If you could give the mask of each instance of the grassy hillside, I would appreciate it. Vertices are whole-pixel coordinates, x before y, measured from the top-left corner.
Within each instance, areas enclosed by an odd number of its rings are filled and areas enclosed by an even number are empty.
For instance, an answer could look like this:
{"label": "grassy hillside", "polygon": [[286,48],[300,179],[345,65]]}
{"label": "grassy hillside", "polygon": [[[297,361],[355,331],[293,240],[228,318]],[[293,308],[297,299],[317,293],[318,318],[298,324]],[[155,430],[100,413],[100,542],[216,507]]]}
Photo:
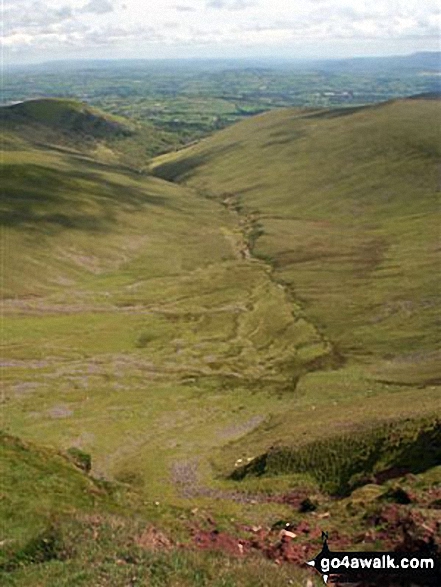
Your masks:
{"label": "grassy hillside", "polygon": [[[7,123],[2,138],[0,230],[2,274],[2,429],[25,440],[23,444],[6,435],[6,501],[25,515],[4,514],[5,537],[24,535],[7,554],[6,584],[29,585],[100,584],[251,586],[288,582],[304,587],[306,574],[253,557],[256,550],[268,558],[299,563],[319,546],[321,529],[332,527],[343,544],[397,545],[402,535],[398,521],[393,536],[384,535],[385,507],[396,494],[395,477],[412,499],[398,515],[426,519],[434,528],[438,496],[440,386],[437,314],[439,310],[437,193],[435,180],[439,146],[433,123],[440,103],[426,100],[409,100],[354,111],[282,111],[250,119],[194,146],[154,161],[155,178],[71,146],[84,133],[95,141],[126,128],[121,120],[105,119],[97,123],[77,105],[54,110],[42,125],[41,105],[26,106],[41,128],[56,128],[49,141],[34,133],[34,122]],[[119,486],[93,481],[54,453],[29,448],[29,442],[47,445],[60,452],[73,448],[92,454],[91,475],[132,489],[126,497]],[[283,550],[279,534],[281,520],[294,522],[302,539]],[[46,539],[53,547],[43,564],[17,564],[37,545],[37,561]],[[11,497],[16,479],[28,482],[35,477],[37,492],[28,499],[24,485]],[[146,525],[156,523],[168,539],[143,535]],[[203,550],[222,549],[236,558],[192,551],[193,546]],[[301,510],[306,496],[314,502],[313,510]],[[77,545],[79,535],[88,537],[82,548]],[[344,496],[337,504],[328,494]]]}
{"label": "grassy hillside", "polygon": [[[1,432],[0,439],[0,458],[2,474],[1,486],[2,492],[2,499],[0,503],[0,525],[2,532],[2,548],[0,552],[0,569],[12,568],[28,563],[37,562],[38,557],[48,560],[58,558],[54,543],[52,552],[44,552],[44,536],[53,530],[51,541],[56,542],[56,523],[63,519],[78,513],[91,514],[95,509],[110,513],[118,511],[117,500],[113,498],[105,484],[92,480],[70,461],[66,455],[61,455],[50,449],[37,448],[14,437]],[[30,552],[33,545],[35,552]]]}
{"label": "grassy hillside", "polygon": [[301,374],[334,361],[330,346],[271,278],[267,264],[249,257],[248,244],[236,212],[180,186],[92,160],[78,154],[36,146],[22,141],[3,153],[2,182],[4,189],[1,212],[3,343],[2,364],[5,395],[2,410],[5,423],[12,433],[65,449],[73,445],[92,453],[95,473],[133,482],[154,500],[166,498],[178,504],[191,482],[181,470],[192,472],[200,481],[195,493],[203,493],[211,478],[210,459],[214,449],[256,427],[270,413],[283,413],[286,408],[283,392],[293,390]]}
{"label": "grassy hillside", "polygon": [[[294,575],[290,569],[279,569],[259,556],[247,562],[208,553],[193,553],[194,540],[185,520],[204,527],[216,512],[221,528],[243,510],[247,520],[276,520],[287,508],[270,503],[258,506],[230,499],[230,492],[216,487],[211,474],[210,459],[213,449],[255,427],[270,410],[284,411],[284,403],[272,394],[294,385],[293,381],[314,357],[329,352],[314,329],[300,316],[296,316],[286,294],[270,281],[266,265],[245,256],[246,245],[236,213],[181,187],[59,147],[42,146],[9,128],[3,133],[1,223],[2,291],[2,427],[10,434],[63,451],[73,448],[92,454],[92,475],[121,482],[137,491],[136,503],[122,501],[123,514],[109,496],[94,500],[94,484],[57,457],[35,456],[11,440],[15,453],[3,462],[2,494],[17,513],[16,522],[8,509],[1,522],[6,542],[21,537],[12,550],[7,550],[2,582],[13,585],[57,585],[84,584],[126,585],[133,575],[141,585],[265,585]],[[150,533],[145,540],[149,547],[138,549],[135,542],[156,519],[178,541],[182,535],[189,543],[190,552],[173,550],[151,554]],[[237,544],[237,538],[229,537],[226,544]],[[14,496],[12,486],[23,479]],[[46,558],[45,541],[52,545]],[[28,492],[34,480],[35,495]]]}
{"label": "grassy hillside", "polygon": [[437,126],[432,123],[439,117],[440,102],[422,99],[393,102],[373,107],[326,111],[282,111],[263,115],[241,123],[179,153],[161,157],[153,163],[154,174],[187,185],[228,204],[234,202],[243,218],[250,218],[260,233],[253,247],[253,255],[266,261],[273,268],[272,279],[287,288],[292,300],[340,358],[341,369],[331,372],[319,372],[303,377],[296,388],[297,409],[273,421],[267,432],[263,429],[230,450],[240,456],[276,442],[300,441],[303,434],[321,435],[368,420],[440,409],[440,365],[439,334],[440,292],[438,164],[441,146]]}
{"label": "grassy hillside", "polygon": [[245,562],[221,553],[197,551],[189,545],[185,550],[177,542],[184,539],[183,522],[186,518],[185,512],[171,509],[158,514],[158,508],[146,505],[124,486],[106,483],[91,478],[72,464],[67,455],[27,443],[0,432],[1,499],[0,504],[0,580],[2,585],[9,586],[43,585],[47,586],[98,585],[105,587],[122,587],[128,585],[159,587],[210,585],[217,587],[236,585],[240,587],[263,587],[276,581],[296,577],[294,584],[300,585],[299,573],[280,569],[262,557],[255,557]]}
{"label": "grassy hillside", "polygon": [[129,134],[131,129],[128,121],[110,116],[77,101],[62,99],[36,99],[7,106],[2,109],[3,116],[5,121],[19,125],[41,124],[69,135],[82,133],[97,137],[112,133]]}
{"label": "grassy hillside", "polygon": [[3,131],[8,132],[7,141],[13,145],[20,137],[37,146],[42,147],[71,149],[90,155],[106,163],[119,164],[139,169],[145,167],[146,162],[152,155],[172,149],[178,144],[177,138],[170,133],[156,129],[147,123],[136,123],[125,118],[111,115],[74,100],[42,98],[31,100],[0,108],[0,119]]}

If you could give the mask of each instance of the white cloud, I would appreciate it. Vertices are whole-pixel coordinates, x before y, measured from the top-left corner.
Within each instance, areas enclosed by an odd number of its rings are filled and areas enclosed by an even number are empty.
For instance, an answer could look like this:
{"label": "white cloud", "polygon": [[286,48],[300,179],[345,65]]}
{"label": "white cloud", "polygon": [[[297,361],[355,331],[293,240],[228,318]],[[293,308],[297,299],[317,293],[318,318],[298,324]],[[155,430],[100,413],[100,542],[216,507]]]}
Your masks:
{"label": "white cloud", "polygon": [[371,51],[367,43],[365,52],[376,53],[379,46],[389,53],[437,47],[436,38],[440,30],[439,6],[436,0],[366,0],[358,2],[351,0],[161,0],[156,2],[141,0],[4,0],[5,33],[1,44],[21,52],[23,59],[51,56],[55,53],[61,58],[66,48],[77,47],[81,53],[93,56],[95,47],[109,47],[109,57],[124,56],[132,45],[134,54],[141,57],[181,56],[181,47],[191,54],[191,46],[195,56],[232,54],[240,55],[243,48],[266,54],[305,55],[312,45],[325,56],[332,56],[332,47],[344,40],[346,53],[354,52],[362,40],[371,41]]}
{"label": "white cloud", "polygon": [[57,8],[53,7],[49,7],[41,0],[35,0],[31,2],[19,2],[12,4],[6,4],[4,7],[4,23],[6,31],[36,27],[53,23],[62,22],[71,19],[73,15],[73,11],[71,6],[67,4]]}
{"label": "white cloud", "polygon": [[223,10],[228,10],[232,11],[239,10],[244,10],[252,6],[256,6],[257,2],[253,0],[207,0],[206,5],[207,8],[211,8]]}
{"label": "white cloud", "polygon": [[196,8],[192,6],[186,5],[175,5],[174,8],[176,11],[181,12],[195,12],[196,10]]}
{"label": "white cloud", "polygon": [[100,14],[105,14],[114,11],[114,7],[112,3],[108,0],[90,0],[80,11],[85,13]]}

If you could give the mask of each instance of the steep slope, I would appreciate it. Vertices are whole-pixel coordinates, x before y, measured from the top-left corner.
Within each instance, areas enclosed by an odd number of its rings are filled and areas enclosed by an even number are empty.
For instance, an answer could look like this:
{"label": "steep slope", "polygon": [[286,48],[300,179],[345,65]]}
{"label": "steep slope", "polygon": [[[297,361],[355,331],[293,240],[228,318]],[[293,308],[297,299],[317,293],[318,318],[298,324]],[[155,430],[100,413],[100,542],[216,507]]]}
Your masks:
{"label": "steep slope", "polygon": [[[55,521],[81,514],[91,514],[95,510],[108,514],[118,511],[117,501],[104,484],[90,478],[63,455],[49,449],[39,448],[0,431],[0,461],[2,498],[0,502],[0,526],[2,533],[2,544],[0,550],[0,571],[17,567],[24,564],[54,559],[61,555],[59,529],[54,528]],[[45,546],[45,538],[49,543]]]}
{"label": "steep slope", "polygon": [[2,323],[3,347],[1,363],[5,393],[3,413],[14,434],[60,447],[78,446],[92,453],[97,471],[107,476],[130,479],[152,493],[156,499],[180,499],[180,486],[173,471],[189,459],[199,458],[206,477],[211,473],[208,463],[212,450],[258,425],[270,411],[284,411],[285,405],[277,394],[293,390],[301,374],[334,360],[328,343],[272,279],[266,263],[248,257],[248,240],[242,235],[238,213],[183,187],[58,148],[40,147],[9,131],[13,142],[2,154],[2,199],[0,211],[2,267]]}
{"label": "steep slope", "polygon": [[[201,582],[217,587],[227,584],[239,587],[261,587],[297,576],[295,585],[300,586],[304,583],[302,570],[281,569],[263,558],[251,557],[246,561],[217,553],[196,551],[190,540],[185,524],[187,513],[183,510],[161,508],[161,513],[153,503],[148,503],[126,486],[100,481],[88,476],[73,465],[65,455],[0,432],[0,469],[1,473],[0,528],[0,584],[15,586],[44,585],[48,587],[100,585],[104,587],[124,587],[128,585],[179,585],[191,587]],[[177,536],[186,543],[176,544]]]}
{"label": "steep slope", "polygon": [[[188,192],[170,184],[84,158],[74,153],[36,148],[24,142],[19,148],[3,152],[1,222],[4,228],[4,296],[35,295],[58,288],[69,280],[117,269],[148,249],[147,243],[157,238],[164,240],[164,248],[152,251],[153,258],[146,269],[149,274],[172,274],[185,260],[186,250],[167,261],[166,241],[180,243],[194,227],[190,216],[198,203],[194,197],[187,199]],[[213,204],[199,205],[201,229],[209,235],[214,229],[209,217]],[[227,256],[230,249],[227,242],[225,246]]]}
{"label": "steep slope", "polygon": [[139,124],[124,118],[111,115],[74,100],[41,98],[27,101],[0,108],[0,119],[2,131],[9,134],[9,143],[20,137],[35,145],[71,149],[87,154],[106,162],[115,164],[120,163],[130,167],[141,168],[152,154],[168,150],[178,143],[170,133],[161,132],[146,124]]}
{"label": "steep slope", "polygon": [[[440,287],[438,166],[441,148],[438,127],[434,122],[440,115],[440,101],[421,99],[392,102],[373,107],[324,111],[278,111],[243,122],[178,153],[159,157],[151,166],[156,175],[190,186],[225,202],[234,202],[243,217],[252,218],[259,226],[259,236],[253,247],[253,255],[268,262],[273,268],[273,279],[289,289],[294,303],[301,306],[307,320],[322,332],[345,366],[342,370],[306,375],[297,386],[298,409],[272,421],[272,425],[257,430],[239,446],[232,446],[225,463],[280,441],[296,440],[339,431],[342,426],[357,428],[363,421],[440,409],[440,358],[439,343]],[[320,418],[310,412],[320,405]]]}
{"label": "steep slope", "polygon": [[421,100],[396,102],[371,108],[311,113],[286,111],[264,115],[240,124],[179,153],[156,160],[153,167],[155,174],[211,193],[221,198],[230,195],[238,200],[245,212],[257,215],[263,233],[256,242],[253,253],[271,261],[278,280],[291,286],[311,317],[322,326],[345,356],[375,354],[382,358],[432,349],[437,337],[435,323],[439,293],[437,239],[439,235],[437,169],[441,147],[437,126],[431,123],[439,115],[440,103]]}

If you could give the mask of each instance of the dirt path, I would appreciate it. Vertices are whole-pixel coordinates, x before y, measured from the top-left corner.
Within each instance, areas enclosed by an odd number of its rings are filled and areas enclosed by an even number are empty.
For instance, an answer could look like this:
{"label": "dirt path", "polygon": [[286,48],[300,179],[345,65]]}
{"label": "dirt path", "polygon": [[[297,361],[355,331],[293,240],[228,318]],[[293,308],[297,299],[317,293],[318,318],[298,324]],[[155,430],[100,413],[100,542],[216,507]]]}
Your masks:
{"label": "dirt path", "polygon": [[262,503],[268,500],[261,495],[251,494],[242,492],[225,490],[204,485],[199,470],[200,459],[194,458],[176,461],[172,464],[170,474],[173,483],[178,490],[180,497],[187,499],[198,497],[206,497],[217,500],[227,500],[245,504]]}

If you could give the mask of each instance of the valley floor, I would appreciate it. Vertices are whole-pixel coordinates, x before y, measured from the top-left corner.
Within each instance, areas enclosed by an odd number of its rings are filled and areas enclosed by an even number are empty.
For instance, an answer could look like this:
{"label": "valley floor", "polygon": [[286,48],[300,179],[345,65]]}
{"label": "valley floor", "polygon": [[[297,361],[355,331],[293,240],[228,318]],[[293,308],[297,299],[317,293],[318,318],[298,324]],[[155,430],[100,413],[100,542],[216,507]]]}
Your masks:
{"label": "valley floor", "polygon": [[[441,482],[438,449],[421,459],[420,452],[434,439],[439,447],[440,384],[434,327],[424,331],[435,311],[432,252],[423,267],[407,254],[402,234],[414,239],[422,251],[434,234],[430,209],[414,212],[416,225],[428,218],[427,233],[414,235],[404,216],[393,228],[385,214],[373,226],[345,228],[323,212],[306,220],[280,214],[287,191],[274,194],[275,208],[272,212],[263,192],[245,177],[228,186],[229,174],[202,167],[201,176],[157,178],[102,164],[79,153],[27,146],[10,136],[12,147],[4,156],[5,182],[8,195],[0,218],[3,272],[2,331],[2,429],[9,434],[61,451],[76,448],[92,455],[92,476],[137,494],[137,515],[150,516],[169,537],[178,517],[183,521],[185,539],[203,548],[218,547],[234,557],[257,548],[271,559],[299,563],[319,546],[321,530],[329,529],[340,546],[385,544],[391,548],[401,543],[404,518],[414,539],[441,538],[436,519]],[[152,166],[159,176],[194,165],[201,145]],[[137,585],[252,585],[253,580],[214,582],[213,565],[210,579],[164,583],[143,577]],[[320,475],[319,450],[328,443],[332,475],[345,477],[331,491]],[[279,521],[291,521],[299,541],[281,549]],[[360,464],[350,445],[378,451]],[[406,280],[395,266],[400,260],[418,280]],[[19,533],[27,533],[25,521],[8,511]],[[410,502],[398,502],[395,483],[408,495]],[[301,571],[289,584],[304,585],[307,575]],[[409,303],[394,294],[402,282]],[[306,497],[315,504],[310,511],[301,511]],[[289,582],[290,571],[283,567],[278,576]],[[126,578],[108,582],[102,585],[125,585]],[[396,437],[407,452],[396,451]],[[421,536],[420,517],[428,520]],[[268,468],[255,475],[261,462]],[[242,180],[250,187],[250,201]],[[376,303],[368,302],[371,290]]]}

